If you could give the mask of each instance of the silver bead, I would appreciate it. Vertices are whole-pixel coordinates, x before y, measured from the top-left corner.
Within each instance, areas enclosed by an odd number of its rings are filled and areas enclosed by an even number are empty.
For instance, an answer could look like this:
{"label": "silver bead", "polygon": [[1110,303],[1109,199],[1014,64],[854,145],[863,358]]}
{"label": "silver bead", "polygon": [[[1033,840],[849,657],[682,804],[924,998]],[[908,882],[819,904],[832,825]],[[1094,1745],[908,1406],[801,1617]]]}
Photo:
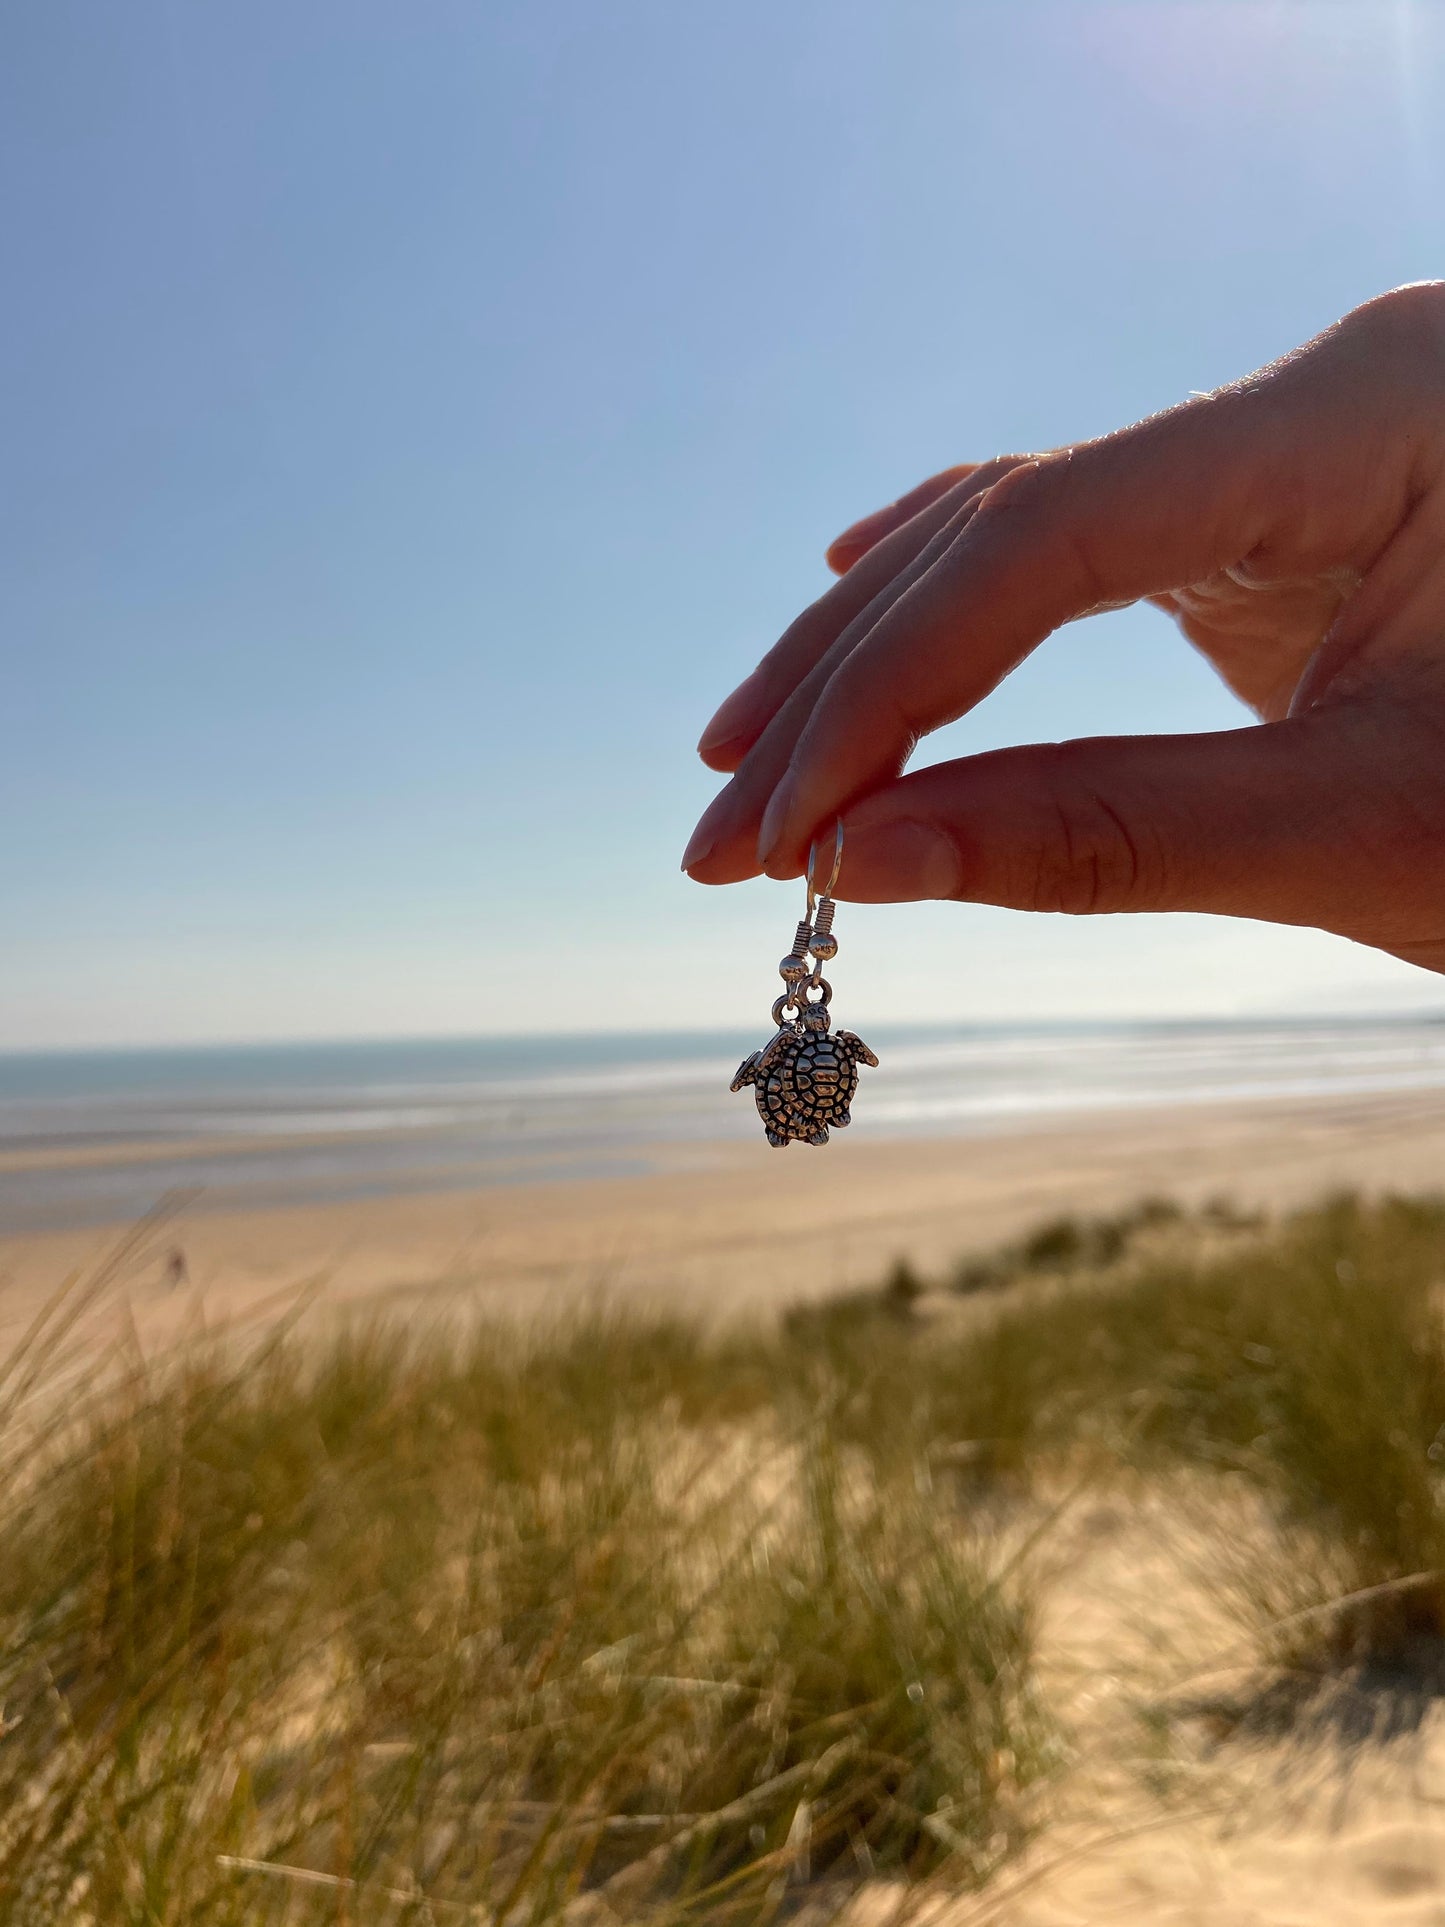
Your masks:
{"label": "silver bead", "polygon": [[836,957],[838,950],[838,939],[830,933],[820,933],[813,937],[808,946],[811,956],[822,962],[829,962]]}
{"label": "silver bead", "polygon": [[809,974],[809,966],[802,957],[790,954],[779,963],[779,974],[783,981],[791,985],[795,985],[803,981]]}

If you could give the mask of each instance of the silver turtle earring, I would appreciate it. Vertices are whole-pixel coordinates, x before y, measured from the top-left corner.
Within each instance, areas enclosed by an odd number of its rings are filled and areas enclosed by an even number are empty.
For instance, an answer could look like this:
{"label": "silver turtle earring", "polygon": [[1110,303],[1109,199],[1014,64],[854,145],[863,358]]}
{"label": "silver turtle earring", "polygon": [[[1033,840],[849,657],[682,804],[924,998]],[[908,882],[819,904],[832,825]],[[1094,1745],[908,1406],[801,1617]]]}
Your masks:
{"label": "silver turtle earring", "polygon": [[795,1140],[817,1146],[828,1143],[830,1128],[847,1127],[860,1063],[876,1067],[879,1059],[855,1034],[845,1031],[830,1035],[831,988],[821,969],[837,955],[838,943],[832,932],[835,906],[832,895],[841,868],[844,831],[838,819],[832,871],[821,894],[815,888],[816,841],[809,849],[806,914],[797,927],[792,949],[778,966],[785,988],[771,1008],[777,1035],[742,1063],[730,1087],[734,1092],[752,1086],[769,1145],[782,1149]]}

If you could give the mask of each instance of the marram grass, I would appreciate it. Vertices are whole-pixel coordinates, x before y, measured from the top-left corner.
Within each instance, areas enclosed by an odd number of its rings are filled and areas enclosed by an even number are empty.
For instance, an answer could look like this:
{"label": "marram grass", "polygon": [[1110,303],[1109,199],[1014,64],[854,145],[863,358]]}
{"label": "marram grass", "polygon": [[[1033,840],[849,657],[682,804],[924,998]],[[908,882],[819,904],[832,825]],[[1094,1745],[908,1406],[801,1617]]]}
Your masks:
{"label": "marram grass", "polygon": [[757,1921],[828,1910],[873,1876],[979,1887],[1024,1841],[1065,1749],[1034,1682],[1034,1567],[1005,1553],[1009,1507],[1034,1531],[1061,1485],[1176,1468],[1247,1485],[1276,1522],[1277,1557],[1218,1569],[1271,1663],[1320,1671],[1445,1649],[1444,1203],[1341,1198],[1277,1223],[1149,1204],[1116,1218],[1057,1222],[933,1286],[901,1267],[875,1291],[795,1312],[779,1328],[703,1336],[682,1322],[599,1313],[532,1334],[482,1327],[431,1333],[379,1323],[277,1335],[245,1354],[215,1343],[119,1369],[85,1399],[48,1381],[72,1314],[63,1301],[0,1374],[0,1924]]}
{"label": "marram grass", "polygon": [[1445,1636],[1445,1199],[1336,1196],[1269,1226],[1217,1206],[1190,1218],[1152,1203],[1113,1220],[1057,1221],[1019,1246],[964,1265],[955,1286],[969,1315],[927,1326],[888,1292],[798,1314],[796,1328],[851,1391],[839,1404],[839,1424],[871,1451],[935,1458],[969,1445],[974,1462],[1023,1482],[1070,1468],[1189,1469],[1243,1483],[1263,1498],[1278,1523],[1278,1556],[1252,1572],[1221,1557],[1218,1574],[1265,1633],[1265,1648],[1297,1666],[1397,1657],[1420,1639]]}
{"label": "marram grass", "polygon": [[1030,1685],[1031,1619],[1019,1586],[991,1573],[981,1547],[903,1474],[883,1473],[837,1437],[823,1397],[763,1338],[707,1344],[682,1326],[596,1317],[530,1340],[489,1330],[414,1338],[382,1325],[272,1344],[240,1362],[213,1347],[139,1369],[85,1414],[56,1419],[0,1499],[0,1918],[7,1922],[244,1922],[760,1918],[878,1871],[980,1881],[1022,1838],[1025,1793],[1052,1745]]}

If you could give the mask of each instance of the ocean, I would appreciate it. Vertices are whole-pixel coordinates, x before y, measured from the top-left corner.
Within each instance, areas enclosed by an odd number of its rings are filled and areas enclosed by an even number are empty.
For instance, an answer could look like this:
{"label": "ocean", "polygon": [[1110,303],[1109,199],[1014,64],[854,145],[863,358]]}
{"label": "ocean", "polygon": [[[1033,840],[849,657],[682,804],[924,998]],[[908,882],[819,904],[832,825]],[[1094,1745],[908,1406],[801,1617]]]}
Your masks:
{"label": "ocean", "polygon": [[[0,1234],[132,1219],[177,1192],[202,1209],[232,1209],[646,1171],[664,1154],[704,1157],[709,1142],[756,1137],[759,1127],[750,1096],[727,1090],[737,1063],[759,1039],[739,1032],[330,1043],[0,1056]],[[1025,1125],[1031,1120],[1129,1107],[1445,1089],[1445,1011],[1437,1015],[1349,1019],[958,1026],[864,1030],[883,1065],[864,1074],[852,1132],[858,1137],[979,1133]]]}

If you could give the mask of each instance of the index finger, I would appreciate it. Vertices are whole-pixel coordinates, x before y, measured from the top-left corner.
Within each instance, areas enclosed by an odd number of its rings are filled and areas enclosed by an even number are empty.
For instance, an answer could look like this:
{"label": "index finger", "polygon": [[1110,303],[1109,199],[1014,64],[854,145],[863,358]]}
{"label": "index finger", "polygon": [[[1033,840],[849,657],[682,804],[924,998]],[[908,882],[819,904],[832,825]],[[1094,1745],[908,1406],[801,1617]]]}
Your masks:
{"label": "index finger", "polygon": [[723,772],[735,769],[779,710],[843,632],[945,526],[968,496],[1003,472],[1006,461],[980,465],[966,464],[935,478],[912,493],[919,496],[941,481],[920,507],[902,512],[911,498],[904,496],[894,507],[894,524],[857,555],[845,575],[796,618],[754,671],[724,700],[699,739],[698,754],[709,767]]}

